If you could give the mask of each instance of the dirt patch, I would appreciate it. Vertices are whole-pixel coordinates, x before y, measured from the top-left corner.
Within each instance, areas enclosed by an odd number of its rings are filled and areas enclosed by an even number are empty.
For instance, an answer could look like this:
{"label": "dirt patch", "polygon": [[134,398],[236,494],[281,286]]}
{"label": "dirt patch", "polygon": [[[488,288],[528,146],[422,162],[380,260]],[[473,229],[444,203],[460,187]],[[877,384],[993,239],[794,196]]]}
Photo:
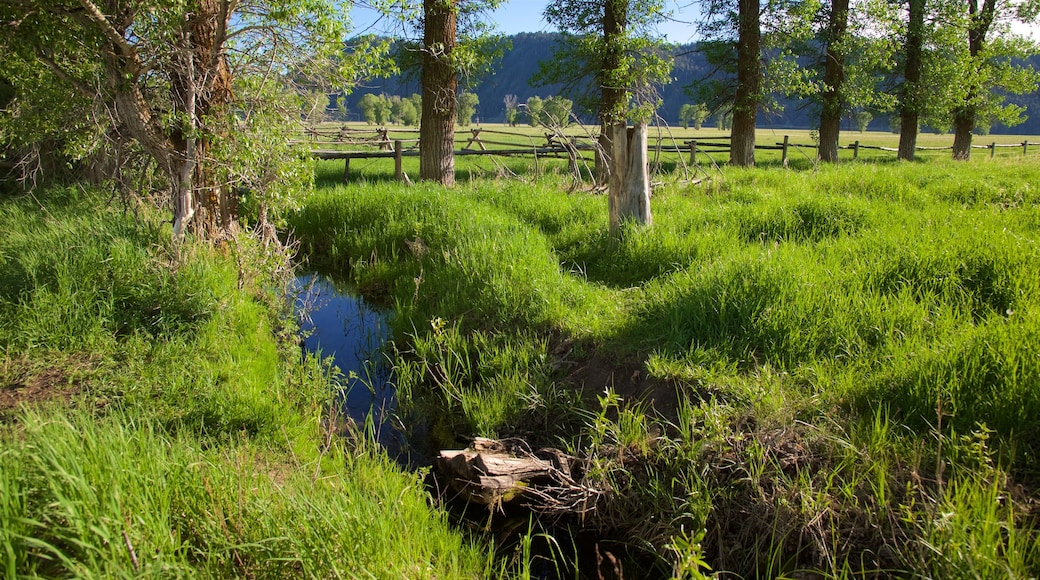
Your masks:
{"label": "dirt patch", "polygon": [[94,366],[87,357],[68,357],[43,364],[25,359],[7,360],[0,371],[0,420],[6,420],[22,405],[36,405],[49,401],[62,400],[66,401],[81,390],[86,372]]}
{"label": "dirt patch", "polygon": [[626,402],[642,405],[645,411],[653,411],[664,417],[674,417],[678,402],[676,387],[672,382],[650,376],[646,369],[645,360],[631,356],[625,357],[593,351],[586,353],[581,345],[569,340],[563,340],[553,345],[552,350],[558,369],[564,374],[566,382],[575,386],[591,401],[606,390],[611,389]]}

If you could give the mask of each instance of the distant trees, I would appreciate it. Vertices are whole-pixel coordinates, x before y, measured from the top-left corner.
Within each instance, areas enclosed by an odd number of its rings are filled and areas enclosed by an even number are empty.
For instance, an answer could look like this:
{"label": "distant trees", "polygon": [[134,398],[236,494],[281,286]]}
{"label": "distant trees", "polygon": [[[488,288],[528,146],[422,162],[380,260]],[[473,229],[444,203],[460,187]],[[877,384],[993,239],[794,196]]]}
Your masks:
{"label": "distant trees", "polygon": [[553,127],[565,127],[570,124],[570,120],[573,104],[571,100],[561,96],[551,96],[544,100],[542,115],[542,124]]}
{"label": "distant trees", "polygon": [[479,104],[479,99],[476,94],[469,92],[463,92],[457,96],[457,111],[456,113],[458,126],[470,126]]}
{"label": "distant trees", "polygon": [[504,97],[503,101],[505,109],[505,121],[510,126],[517,126],[520,117],[519,104],[517,96],[513,94],[508,94]]}
{"label": "distant trees", "polygon": [[541,121],[544,106],[543,101],[539,96],[532,96],[528,98],[525,105],[527,118],[530,126],[538,126]]}
{"label": "distant trees", "polygon": [[565,127],[569,124],[573,105],[572,101],[561,96],[551,96],[544,99],[537,96],[530,96],[524,107],[528,122],[532,126]]}
{"label": "distant trees", "polygon": [[704,104],[699,103],[697,104],[685,104],[680,108],[679,115],[679,120],[681,125],[684,129],[688,129],[691,123],[697,131],[702,127],[703,122],[707,119],[710,113],[708,109]]}

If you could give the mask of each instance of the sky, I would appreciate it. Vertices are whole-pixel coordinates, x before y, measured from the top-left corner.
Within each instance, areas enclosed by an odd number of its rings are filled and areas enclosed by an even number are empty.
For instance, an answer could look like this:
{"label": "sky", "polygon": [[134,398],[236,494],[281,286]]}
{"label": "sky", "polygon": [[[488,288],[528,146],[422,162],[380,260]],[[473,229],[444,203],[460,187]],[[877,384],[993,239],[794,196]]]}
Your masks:
{"label": "sky", "polygon": [[[541,18],[547,0],[506,0],[500,8],[491,12],[488,19],[497,24],[497,31],[506,35],[510,35],[522,32],[551,32],[555,30]],[[682,44],[695,41],[695,23],[698,11],[698,2],[690,0],[665,0],[666,10],[671,13],[668,21],[659,25],[658,29],[669,41]],[[393,31],[391,24],[381,17],[379,13],[373,10],[361,7],[354,7],[351,12],[355,31],[360,32],[392,35]],[[1013,23],[1012,28],[1016,33],[1031,37],[1040,42],[1040,28],[1034,24]]]}
{"label": "sky", "polygon": [[[506,35],[510,35],[522,32],[550,32],[554,29],[542,19],[542,12],[547,2],[543,0],[507,0],[501,7],[490,13],[489,19],[497,24],[497,31]],[[672,13],[669,21],[659,26],[659,30],[670,42],[683,43],[692,41],[694,34],[692,22],[696,9],[689,0],[666,0],[666,9]],[[372,10],[356,6],[351,12],[355,30],[359,32],[380,33],[389,33],[391,29],[389,23],[379,21],[379,14]]]}

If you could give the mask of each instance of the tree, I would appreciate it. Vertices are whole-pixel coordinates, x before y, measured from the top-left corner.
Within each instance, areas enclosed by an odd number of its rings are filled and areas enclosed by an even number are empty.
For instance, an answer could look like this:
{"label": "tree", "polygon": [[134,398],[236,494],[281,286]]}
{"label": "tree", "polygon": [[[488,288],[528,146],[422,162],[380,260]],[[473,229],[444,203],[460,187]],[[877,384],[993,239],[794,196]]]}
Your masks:
{"label": "tree", "polygon": [[695,130],[699,130],[709,115],[709,109],[703,104],[699,103],[695,105],[691,104],[685,104],[680,108],[679,117],[681,125],[684,129],[688,129],[691,124],[694,126]]}
{"label": "tree", "polygon": [[537,96],[532,96],[528,98],[525,106],[528,123],[533,127],[541,124],[543,112],[543,100]]}
{"label": "tree", "polygon": [[400,119],[402,124],[409,126],[415,126],[418,122],[418,113],[414,102],[410,99],[402,99],[400,107]]}
{"label": "tree", "polygon": [[853,114],[857,129],[860,133],[865,133],[873,117],[871,113],[865,110],[861,110]]}
{"label": "tree", "polygon": [[452,62],[453,53],[457,43],[457,33],[456,0],[423,0],[422,74],[421,79],[423,102],[420,129],[420,179],[436,181],[446,186],[454,185],[454,125],[456,118],[456,108],[457,74]]}
{"label": "tree", "polygon": [[800,3],[789,0],[778,0],[764,3],[759,0],[708,0],[705,17],[700,27],[704,39],[698,46],[714,69],[713,74],[694,83],[693,93],[715,111],[728,110],[724,116],[731,119],[731,137],[730,164],[751,167],[755,162],[754,146],[758,112],[772,104],[767,95],[793,93],[806,83],[806,74],[795,59],[791,45],[798,43],[807,31],[800,18],[791,18],[802,8]]}
{"label": "tree", "polygon": [[[996,120],[1009,127],[1021,121],[1021,108],[1004,104],[1004,94],[1021,94],[1035,91],[1040,77],[1036,71],[1015,64],[1014,59],[1023,59],[1029,56],[1031,46],[1002,27],[999,22],[1014,19],[1028,20],[1028,14],[1019,11],[1007,0],[983,0],[981,7],[978,0],[966,0],[967,16],[966,53],[962,51],[961,56],[965,61],[965,82],[960,84],[964,89],[964,94],[952,113],[955,136],[952,155],[954,160],[966,160],[970,158],[973,130],[985,125],[987,133],[991,122]],[[990,38],[991,31],[996,33],[996,38]],[[995,22],[999,27],[994,30]]]}
{"label": "tree", "polygon": [[753,166],[755,162],[755,154],[754,150],[758,109],[763,98],[762,87],[761,56],[761,33],[759,0],[738,0],[737,85],[733,104],[730,155],[730,164],[740,166]]}
{"label": "tree", "polygon": [[[255,153],[260,144],[280,146],[251,131],[273,115],[257,111],[248,100],[278,92],[260,76],[251,77],[250,71],[291,71],[299,78],[341,56],[347,17],[334,0],[292,0],[277,3],[259,0],[197,0],[193,2],[143,3],[114,0],[0,0],[0,18],[5,22],[0,39],[6,58],[28,71],[48,76],[53,84],[95,105],[105,114],[91,116],[116,143],[141,149],[152,161],[171,187],[173,238],[181,241],[190,226],[212,237],[235,226],[234,186],[277,187],[279,176],[236,165]],[[31,101],[38,86],[21,78],[16,88],[22,101]],[[281,120],[292,114],[299,120],[299,104],[282,109]],[[375,53],[363,51],[359,59],[372,57]]]}
{"label": "tree", "polygon": [[470,126],[479,104],[479,99],[476,94],[469,92],[463,92],[457,98],[457,123],[461,126]]}
{"label": "tree", "polygon": [[830,0],[824,39],[826,44],[826,51],[823,80],[822,101],[819,125],[819,142],[818,155],[823,162],[837,162],[841,119],[845,111],[842,87],[845,80],[845,53],[842,46],[847,39],[847,33],[849,17],[849,0]]}
{"label": "tree", "polygon": [[912,161],[915,157],[917,136],[920,119],[923,109],[924,93],[921,82],[924,65],[923,53],[925,32],[925,15],[927,0],[908,0],[908,20],[905,47],[905,57],[903,75],[903,84],[899,104],[900,126],[900,137],[897,156],[899,159]]}
{"label": "tree", "polygon": [[505,109],[505,121],[510,126],[516,126],[520,115],[518,97],[514,94],[508,94],[504,97],[503,101]]}
{"label": "tree", "polygon": [[447,186],[454,185],[454,130],[457,117],[457,98],[460,77],[467,81],[486,72],[495,58],[502,53],[503,41],[500,37],[489,34],[489,27],[483,18],[484,11],[497,7],[503,0],[371,0],[370,5],[399,22],[404,35],[418,33],[419,38],[399,43],[398,62],[407,69],[416,62],[415,55],[419,55],[420,78],[422,97],[419,109],[420,137],[420,179],[435,181]]}
{"label": "tree", "polygon": [[650,118],[659,104],[653,84],[667,81],[671,68],[671,54],[656,32],[654,27],[666,17],[662,0],[554,0],[545,8],[544,17],[562,33],[562,40],[555,50],[551,61],[541,63],[534,82],[541,84],[564,84],[563,94],[570,98],[584,111],[595,113],[600,121],[599,151],[596,157],[596,180],[601,186],[609,181],[614,126],[625,124],[631,117],[637,124]]}
{"label": "tree", "polygon": [[573,104],[571,100],[561,96],[551,96],[543,102],[543,108],[542,123],[552,127],[563,128],[570,124],[570,117]]}
{"label": "tree", "polygon": [[382,106],[380,102],[382,98],[372,93],[364,94],[358,104],[361,110],[364,121],[369,125],[380,124],[381,110]]}

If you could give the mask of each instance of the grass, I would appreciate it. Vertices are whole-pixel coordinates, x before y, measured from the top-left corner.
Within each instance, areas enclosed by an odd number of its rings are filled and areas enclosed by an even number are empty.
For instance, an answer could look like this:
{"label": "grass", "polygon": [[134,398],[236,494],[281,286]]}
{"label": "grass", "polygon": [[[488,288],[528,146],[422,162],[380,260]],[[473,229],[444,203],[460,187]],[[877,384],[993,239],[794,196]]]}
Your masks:
{"label": "grass", "polygon": [[[700,144],[697,162],[708,169],[714,164],[722,165],[728,161],[728,152],[710,144],[728,143],[730,132],[707,126],[700,129],[661,126],[652,128],[650,136],[651,161],[662,166],[668,172],[680,171],[685,163],[689,163],[689,154],[667,153],[666,148],[685,145],[688,140],[697,140]],[[817,138],[813,130],[759,127],[756,133],[756,146],[764,148],[755,152],[758,165],[780,166],[782,155],[779,147],[788,136],[790,145],[788,159],[791,167],[805,170],[813,168],[816,154],[812,148]],[[543,147],[547,145],[546,134],[555,132],[547,128],[524,125],[513,127],[502,124],[487,123],[468,127],[456,127],[455,149],[479,149],[478,145],[470,143],[474,130],[481,130],[479,137],[489,150]],[[843,131],[840,140],[839,158],[846,161],[857,160],[879,162],[896,162],[896,152],[873,149],[877,147],[898,148],[899,134],[873,130],[868,132]],[[972,155],[978,159],[1023,157],[1022,141],[1033,143],[1028,148],[1026,158],[1035,159],[1040,152],[1040,136],[1008,135],[987,135],[974,137],[973,145],[977,147],[999,145],[995,150],[974,149]],[[544,170],[543,164],[562,165],[564,161],[543,158],[541,163],[521,163],[515,158],[485,158],[481,163],[465,163],[459,177],[466,179],[473,175],[493,176],[508,173],[534,175]],[[923,132],[918,135],[916,146],[926,148],[915,153],[922,160],[950,159],[951,151],[934,149],[952,147],[953,135]],[[393,175],[393,160],[370,160],[354,159],[350,170],[367,180],[388,178]],[[301,144],[310,143],[309,147],[324,150],[375,150],[376,142],[370,144],[314,141],[308,137],[300,140]],[[321,124],[321,131],[336,136],[343,126],[360,133],[361,138],[375,139],[375,127],[360,123],[338,123],[329,122]],[[418,135],[416,127],[387,126],[389,141],[401,140],[405,149],[414,148]],[[579,139],[579,143],[590,144],[598,132],[598,127],[572,125],[557,132],[567,137]],[[418,160],[405,157],[404,171],[414,178],[418,173]],[[855,142],[865,147],[854,154],[852,147]],[[591,152],[584,154],[591,165]],[[661,151],[654,150],[659,143]]]}
{"label": "grass", "polygon": [[[871,574],[1032,576],[1040,569],[1040,543],[1027,505],[1036,492],[1039,358],[1036,353],[1040,283],[1037,229],[1039,168],[1028,159],[983,157],[972,162],[860,163],[802,171],[728,169],[700,186],[668,181],[653,193],[654,227],[608,237],[605,197],[571,192],[564,171],[527,182],[495,179],[464,180],[450,192],[424,183],[408,189],[391,183],[326,184],[291,221],[312,264],[350,277],[362,291],[394,304],[404,391],[451,421],[443,435],[523,435],[589,455],[599,467],[591,472],[611,493],[588,526],[614,538],[641,538],[626,553],[661,573],[704,558],[712,569],[753,576],[789,575],[810,570],[836,577]],[[597,383],[574,369],[639,361],[646,380]],[[638,400],[643,389],[676,390],[678,408],[654,410]],[[572,395],[582,384],[600,395],[578,402]],[[966,528],[956,521],[973,513],[986,523]],[[465,161],[461,171],[477,172],[479,161]]]}
{"label": "grass", "polygon": [[0,419],[0,573],[5,577],[255,576],[362,577],[485,577],[499,573],[487,549],[450,528],[445,515],[432,509],[419,474],[405,474],[371,443],[333,436],[338,423],[329,409],[339,380],[318,361],[302,359],[264,266],[264,253],[245,236],[221,247],[188,244],[176,250],[169,246],[169,228],[150,215],[137,221],[106,205],[103,192],[54,187],[30,196],[0,199],[0,329],[2,409]]}

